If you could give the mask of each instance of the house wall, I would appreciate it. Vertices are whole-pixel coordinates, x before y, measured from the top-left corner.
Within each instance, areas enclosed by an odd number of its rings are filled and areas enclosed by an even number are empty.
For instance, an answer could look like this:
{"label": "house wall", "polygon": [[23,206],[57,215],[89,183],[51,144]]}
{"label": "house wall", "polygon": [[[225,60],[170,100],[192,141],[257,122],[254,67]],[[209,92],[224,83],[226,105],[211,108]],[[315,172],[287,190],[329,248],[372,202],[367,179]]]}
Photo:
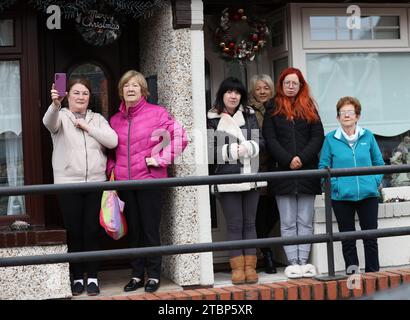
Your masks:
{"label": "house wall", "polygon": [[[204,63],[204,49],[202,25],[202,2],[195,0],[192,4],[192,27],[174,30],[172,26],[172,10],[170,5],[155,12],[155,15],[147,19],[142,19],[140,23],[140,39],[141,49],[139,58],[142,73],[146,76],[157,75],[158,104],[164,105],[167,109],[183,126],[187,131],[190,141],[183,155],[171,169],[170,176],[179,176],[208,175],[205,143],[206,136],[202,134],[206,132],[205,104]],[[164,207],[161,226],[162,244],[185,244],[211,241],[211,229],[208,185],[197,187],[182,187],[174,188],[167,193],[167,199]],[[205,285],[213,283],[213,266],[211,253],[163,256],[163,274],[181,286],[196,285]]]}
{"label": "house wall", "polygon": [[[61,263],[59,264],[31,265],[27,266],[10,267],[0,268],[0,300],[38,300],[49,299],[70,298],[72,295],[70,286],[69,271],[69,263]],[[6,248],[0,248],[0,257],[10,257],[39,255],[60,254],[67,253],[67,245],[57,245],[55,246],[37,246]]]}

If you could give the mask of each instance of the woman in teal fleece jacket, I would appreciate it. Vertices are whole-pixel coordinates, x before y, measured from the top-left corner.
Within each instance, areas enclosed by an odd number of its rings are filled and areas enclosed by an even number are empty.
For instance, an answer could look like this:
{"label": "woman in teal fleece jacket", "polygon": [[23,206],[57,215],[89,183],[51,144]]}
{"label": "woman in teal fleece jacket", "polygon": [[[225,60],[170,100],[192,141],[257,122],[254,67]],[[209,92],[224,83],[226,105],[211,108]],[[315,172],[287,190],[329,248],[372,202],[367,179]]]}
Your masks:
{"label": "woman in teal fleece jacket", "polygon": [[[384,165],[383,158],[374,136],[369,129],[364,129],[357,125],[361,112],[360,102],[354,97],[342,97],[337,104],[337,119],[340,124],[339,128],[327,134],[321,151],[319,168],[345,168]],[[355,231],[355,212],[358,214],[361,230],[377,229],[379,186],[384,175],[367,175],[365,176],[331,177],[331,193],[332,205],[338,224],[339,232]],[[346,274],[358,272],[359,264],[355,240],[346,240],[341,242],[346,268]],[[378,248],[377,239],[364,239],[365,261],[365,272],[374,272],[379,270]]]}

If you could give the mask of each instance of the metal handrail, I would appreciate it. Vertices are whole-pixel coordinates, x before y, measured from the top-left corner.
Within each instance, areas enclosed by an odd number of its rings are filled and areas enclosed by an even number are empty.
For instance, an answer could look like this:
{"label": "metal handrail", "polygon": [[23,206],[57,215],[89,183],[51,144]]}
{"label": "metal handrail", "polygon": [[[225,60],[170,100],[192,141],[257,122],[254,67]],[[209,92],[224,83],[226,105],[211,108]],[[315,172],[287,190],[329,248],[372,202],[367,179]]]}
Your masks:
{"label": "metal handrail", "polygon": [[49,264],[68,262],[101,261],[163,255],[167,255],[197,253],[213,251],[222,251],[234,249],[247,248],[266,247],[272,245],[291,245],[309,243],[320,243],[327,242],[331,240],[338,241],[349,239],[360,239],[396,236],[404,236],[410,234],[410,227],[397,227],[395,228],[389,228],[372,230],[341,232],[335,233],[331,236],[324,234],[320,234],[291,237],[278,237],[247,240],[223,241],[219,242],[173,245],[149,247],[120,249],[93,251],[89,251],[70,253],[12,257],[4,258],[0,258],[0,267],[4,267],[30,265]]}
{"label": "metal handrail", "polygon": [[288,178],[290,179],[303,178],[326,178],[329,171],[331,177],[360,175],[379,174],[410,172],[410,165],[394,165],[371,167],[343,168],[343,169],[314,169],[308,170],[286,171],[267,172],[251,174],[229,174],[205,176],[193,176],[138,180],[116,181],[78,183],[56,184],[47,184],[31,185],[12,187],[4,187],[0,188],[0,196],[39,194],[54,194],[72,192],[80,192],[110,190],[118,190],[141,189],[161,187],[171,187],[188,186],[209,185],[221,183],[233,183],[263,181],[269,181]]}
{"label": "metal handrail", "polygon": [[271,245],[283,245],[327,242],[328,276],[321,280],[327,280],[336,278],[334,270],[334,259],[333,242],[349,239],[361,239],[410,235],[410,227],[401,227],[382,229],[333,233],[332,226],[332,215],[330,197],[330,177],[410,172],[410,165],[391,165],[389,166],[364,167],[337,169],[322,169],[291,171],[268,172],[253,174],[232,174],[208,176],[197,176],[157,179],[143,180],[58,184],[32,185],[28,186],[0,188],[0,196],[92,191],[140,189],[164,187],[190,186],[209,185],[221,183],[233,183],[259,181],[268,181],[287,178],[291,179],[302,178],[323,178],[325,183],[326,234],[319,234],[306,236],[269,238],[248,240],[227,241],[212,243],[203,243],[124,249],[93,251],[35,256],[27,256],[0,258],[0,267],[39,264],[49,264],[56,263],[122,259],[153,255],[165,255],[194,253],[214,251],[223,251],[229,249],[265,247]]}

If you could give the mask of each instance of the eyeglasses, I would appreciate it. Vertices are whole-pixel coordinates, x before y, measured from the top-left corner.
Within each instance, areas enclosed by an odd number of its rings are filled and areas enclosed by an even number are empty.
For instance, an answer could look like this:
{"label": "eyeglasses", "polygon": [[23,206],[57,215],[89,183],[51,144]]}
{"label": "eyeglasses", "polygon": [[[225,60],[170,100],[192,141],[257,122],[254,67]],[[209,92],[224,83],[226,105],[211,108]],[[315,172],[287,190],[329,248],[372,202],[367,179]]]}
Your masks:
{"label": "eyeglasses", "polygon": [[286,87],[290,87],[291,85],[295,87],[297,87],[301,84],[299,82],[291,81],[284,81],[283,83]]}
{"label": "eyeglasses", "polygon": [[348,110],[344,111],[339,111],[339,116],[343,116],[347,115],[352,116],[356,114],[355,110]]}

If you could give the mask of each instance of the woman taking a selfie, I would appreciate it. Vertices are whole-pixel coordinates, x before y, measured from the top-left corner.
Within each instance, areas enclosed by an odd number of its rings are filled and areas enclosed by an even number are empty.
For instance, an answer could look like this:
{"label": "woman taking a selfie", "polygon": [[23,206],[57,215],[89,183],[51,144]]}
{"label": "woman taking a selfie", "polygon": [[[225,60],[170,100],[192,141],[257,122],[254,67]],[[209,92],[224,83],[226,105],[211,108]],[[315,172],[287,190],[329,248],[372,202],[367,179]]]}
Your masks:
{"label": "woman taking a selfie", "polygon": [[[106,148],[116,148],[118,140],[117,136],[103,116],[88,109],[92,87],[86,79],[78,78],[70,81],[67,87],[68,92],[67,96],[68,108],[62,108],[62,100],[66,97],[60,96],[53,83],[51,90],[51,98],[52,102],[43,118],[43,123],[50,132],[53,143],[52,165],[53,167],[54,183],[74,183],[107,181],[105,172],[107,159],[105,153]],[[58,194],[58,198],[67,234],[68,252],[74,252],[99,250],[99,234],[100,230],[99,219],[102,191],[93,191],[89,192],[69,193]],[[88,263],[71,263],[70,267],[73,279],[72,286],[72,293],[75,297],[84,291],[84,273],[87,273],[87,295],[99,295],[99,289],[97,276],[98,268],[98,262]]]}

